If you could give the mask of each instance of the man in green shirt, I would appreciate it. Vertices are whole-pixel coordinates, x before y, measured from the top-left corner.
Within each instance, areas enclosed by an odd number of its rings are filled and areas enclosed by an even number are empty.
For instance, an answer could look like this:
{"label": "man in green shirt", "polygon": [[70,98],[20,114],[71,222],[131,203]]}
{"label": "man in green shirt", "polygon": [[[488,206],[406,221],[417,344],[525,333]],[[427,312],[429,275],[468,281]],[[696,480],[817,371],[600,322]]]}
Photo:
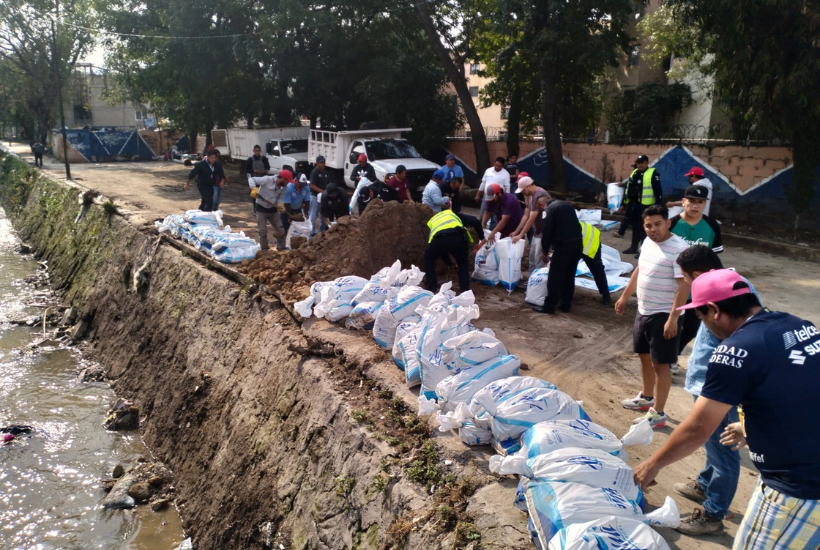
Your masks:
{"label": "man in green shirt", "polygon": [[[723,249],[720,225],[713,219],[703,214],[703,210],[709,197],[709,191],[706,187],[698,185],[691,185],[686,188],[682,203],[684,210],[682,214],[674,217],[669,221],[672,233],[681,237],[689,246],[702,245],[708,246],[716,253],[721,253]],[[683,324],[679,346],[679,354],[685,347],[696,335],[700,326],[700,321],[693,312],[687,311],[683,317]],[[672,374],[676,374],[679,368],[676,363],[671,365]]]}

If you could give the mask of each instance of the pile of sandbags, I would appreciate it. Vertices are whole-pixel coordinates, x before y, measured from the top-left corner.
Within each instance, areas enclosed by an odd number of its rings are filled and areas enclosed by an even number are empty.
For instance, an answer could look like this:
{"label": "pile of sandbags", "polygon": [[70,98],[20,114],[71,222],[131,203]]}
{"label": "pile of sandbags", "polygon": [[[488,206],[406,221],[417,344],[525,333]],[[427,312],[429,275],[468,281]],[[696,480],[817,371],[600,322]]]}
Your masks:
{"label": "pile of sandbags", "polygon": [[190,210],[181,215],[169,215],[162,222],[156,221],[155,225],[160,233],[169,233],[174,237],[195,247],[202,252],[222,263],[239,263],[248,259],[253,259],[260,248],[256,241],[245,236],[244,232],[234,233],[229,226],[222,226],[222,211],[206,212],[198,210]]}

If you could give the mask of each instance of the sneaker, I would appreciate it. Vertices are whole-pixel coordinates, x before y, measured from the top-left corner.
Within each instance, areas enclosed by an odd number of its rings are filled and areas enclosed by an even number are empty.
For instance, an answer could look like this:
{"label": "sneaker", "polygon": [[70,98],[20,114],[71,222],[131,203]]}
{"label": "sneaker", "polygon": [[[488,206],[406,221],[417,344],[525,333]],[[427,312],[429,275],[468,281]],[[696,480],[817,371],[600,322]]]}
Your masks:
{"label": "sneaker", "polygon": [[622,406],[627,409],[634,410],[646,411],[654,406],[654,398],[648,399],[645,398],[641,392],[634,398],[626,399],[622,401]]}
{"label": "sneaker", "polygon": [[666,426],[666,422],[668,418],[665,413],[658,413],[654,408],[650,408],[644,416],[637,418],[633,420],[633,424],[637,424],[646,419],[650,421],[650,424],[653,429],[657,429],[662,428]]}
{"label": "sneaker", "polygon": [[670,365],[670,370],[672,375],[676,375],[679,374],[679,367],[678,363],[674,363]]}
{"label": "sneaker", "polygon": [[699,485],[697,481],[692,481],[688,483],[676,483],[674,486],[674,490],[683,496],[697,503],[703,503],[706,499],[705,493]]}
{"label": "sneaker", "polygon": [[724,529],[723,521],[707,513],[702,508],[696,508],[690,517],[681,520],[680,525],[675,530],[684,534],[695,536],[707,534],[715,534],[722,533]]}

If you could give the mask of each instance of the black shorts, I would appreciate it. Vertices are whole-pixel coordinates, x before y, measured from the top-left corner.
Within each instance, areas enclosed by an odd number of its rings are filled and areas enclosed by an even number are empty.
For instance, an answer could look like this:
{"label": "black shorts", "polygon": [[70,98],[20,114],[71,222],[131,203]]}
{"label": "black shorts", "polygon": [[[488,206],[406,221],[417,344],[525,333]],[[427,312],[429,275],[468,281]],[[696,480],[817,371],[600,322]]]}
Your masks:
{"label": "black shorts", "polygon": [[668,339],[664,338],[664,326],[669,317],[669,313],[661,313],[650,315],[644,315],[637,313],[633,328],[633,352],[640,354],[649,354],[653,363],[658,364],[669,364],[676,363],[678,359],[678,349],[682,327],[682,317],[678,318],[678,331],[674,338]]}

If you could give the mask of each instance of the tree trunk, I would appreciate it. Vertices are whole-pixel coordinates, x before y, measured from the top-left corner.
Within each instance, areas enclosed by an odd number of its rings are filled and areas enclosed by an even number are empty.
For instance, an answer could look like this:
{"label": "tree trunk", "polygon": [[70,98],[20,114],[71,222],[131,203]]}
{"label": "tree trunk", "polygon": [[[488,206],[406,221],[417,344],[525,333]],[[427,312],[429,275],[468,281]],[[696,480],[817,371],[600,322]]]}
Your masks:
{"label": "tree trunk", "polygon": [[426,2],[420,2],[415,5],[421,23],[431,43],[433,49],[443,66],[448,77],[455,89],[471,131],[473,145],[476,158],[476,171],[479,180],[490,165],[490,155],[485,131],[470,93],[463,66],[458,66],[451,55],[450,51],[443,45],[430,13]]}
{"label": "tree trunk", "polygon": [[522,103],[521,92],[518,85],[514,83],[510,98],[510,103],[507,121],[507,156],[514,155],[518,156],[520,152],[520,131],[521,105]]}
{"label": "tree trunk", "polygon": [[793,164],[793,180],[791,189],[786,188],[785,192],[789,203],[796,215],[794,225],[794,237],[795,241],[799,240],[799,226],[801,215],[808,210],[810,205],[815,197],[818,178],[817,166],[820,161],[820,153],[818,147],[817,138],[807,132],[795,132],[792,138]]}
{"label": "tree trunk", "polygon": [[548,180],[548,188],[554,190],[563,192],[567,191],[564,168],[561,139],[559,130],[558,115],[558,106],[556,92],[555,78],[552,63],[542,53],[540,61],[540,72],[542,88],[542,120],[547,158]]}

